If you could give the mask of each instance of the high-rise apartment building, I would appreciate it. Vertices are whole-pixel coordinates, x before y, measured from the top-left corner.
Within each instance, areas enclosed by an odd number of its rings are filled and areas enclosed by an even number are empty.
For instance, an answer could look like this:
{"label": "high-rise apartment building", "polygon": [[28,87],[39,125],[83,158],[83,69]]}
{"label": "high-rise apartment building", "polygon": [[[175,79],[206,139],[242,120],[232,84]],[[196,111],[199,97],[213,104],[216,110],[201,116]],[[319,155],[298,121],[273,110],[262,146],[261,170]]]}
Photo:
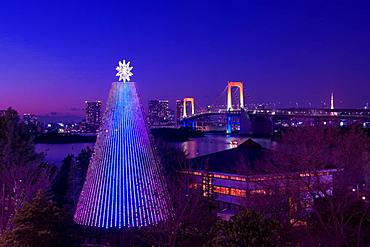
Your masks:
{"label": "high-rise apartment building", "polygon": [[99,128],[101,124],[102,120],[102,113],[101,111],[102,105],[101,101],[86,101],[86,131],[89,132],[96,132]]}
{"label": "high-rise apartment building", "polygon": [[176,125],[179,126],[180,124],[181,117],[183,116],[183,100],[176,100],[176,112],[175,116],[176,120]]}
{"label": "high-rise apartment building", "polygon": [[148,108],[149,112],[148,116],[149,120],[149,124],[152,126],[166,126],[173,125],[174,123],[174,116],[173,110],[169,109],[169,104],[168,100],[150,100],[149,103]]}

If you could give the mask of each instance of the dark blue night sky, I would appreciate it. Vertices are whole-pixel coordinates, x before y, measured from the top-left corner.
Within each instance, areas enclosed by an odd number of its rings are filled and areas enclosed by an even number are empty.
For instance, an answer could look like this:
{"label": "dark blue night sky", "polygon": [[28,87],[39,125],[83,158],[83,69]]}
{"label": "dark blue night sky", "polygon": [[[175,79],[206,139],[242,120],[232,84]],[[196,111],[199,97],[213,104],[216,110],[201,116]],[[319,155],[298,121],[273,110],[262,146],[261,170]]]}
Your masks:
{"label": "dark blue night sky", "polygon": [[106,99],[111,82],[115,79],[117,61],[124,58],[131,60],[134,75],[132,79],[137,82],[144,105],[150,98],[172,99],[195,96],[197,106],[226,101],[226,96],[221,94],[228,80],[242,80],[245,84],[246,103],[281,102],[282,106],[292,106],[297,102],[302,106],[308,106],[309,101],[314,106],[320,106],[322,101],[329,102],[330,92],[334,91],[337,107],[363,107],[370,99],[370,1],[243,1],[36,1],[1,1],[0,9],[0,108],[12,106],[21,112],[44,114],[51,112],[71,113],[83,107],[84,100]]}

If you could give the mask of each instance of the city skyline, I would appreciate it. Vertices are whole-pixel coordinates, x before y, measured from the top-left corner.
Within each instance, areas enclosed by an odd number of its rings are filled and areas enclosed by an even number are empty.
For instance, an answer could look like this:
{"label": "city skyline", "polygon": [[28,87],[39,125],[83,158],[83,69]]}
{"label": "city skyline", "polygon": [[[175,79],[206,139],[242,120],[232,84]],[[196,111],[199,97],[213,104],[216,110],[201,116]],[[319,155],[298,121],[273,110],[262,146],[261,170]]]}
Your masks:
{"label": "city skyline", "polygon": [[[297,102],[301,105],[321,106],[323,100],[329,105],[331,91],[335,94],[337,106],[362,108],[370,99],[369,91],[370,73],[368,59],[370,52],[370,35],[369,31],[370,15],[370,3],[366,1],[351,3],[323,3],[316,1],[293,3],[247,3],[235,1],[227,4],[190,2],[186,4],[169,2],[157,3],[107,3],[102,7],[96,4],[75,3],[39,5],[29,3],[5,3],[0,11],[2,19],[0,42],[1,60],[7,62],[0,65],[0,110],[11,106],[21,113],[68,115],[81,115],[84,100],[106,100],[110,82],[116,81],[113,67],[122,56],[135,63],[135,74],[131,79],[138,84],[145,107],[150,99],[166,99],[170,101],[170,108],[174,109],[175,100],[194,96],[197,105],[206,106],[218,98],[225,102],[222,92],[227,81],[239,80],[245,83],[245,103],[280,102],[282,106],[292,106]],[[122,15],[116,9],[130,9],[130,15]]]}
{"label": "city skyline", "polygon": [[3,1],[0,7],[0,172],[2,191],[0,205],[0,246],[166,246],[170,247],[195,246],[370,246],[370,93],[370,0],[326,1],[320,0],[278,1],[274,0],[256,1],[235,0],[227,1],[156,1],[142,0],[64,1]]}
{"label": "city skyline", "polygon": [[[272,102],[255,103],[245,104],[246,109],[250,110],[263,108],[272,110],[277,109],[295,109],[293,108],[302,109],[334,109],[334,103],[336,108],[343,109],[352,109],[350,107],[345,107],[342,101],[337,102],[334,98],[334,94],[332,92],[330,95],[330,99],[321,101],[320,104],[313,104],[310,102],[303,104],[296,102],[291,102],[287,105],[282,105],[279,101],[278,103]],[[20,114],[25,116],[29,115],[33,115],[37,117],[41,122],[46,123],[67,123],[80,122],[85,120],[86,116],[86,108],[84,107],[80,108],[74,107],[69,110],[71,111],[63,112],[52,112],[38,115],[33,113],[27,112],[20,112]],[[152,101],[163,101],[167,102],[167,106],[168,110],[173,112],[173,114],[177,114],[178,102],[181,102],[181,116],[182,118],[183,104],[183,100],[188,98],[176,99],[175,102],[169,101],[168,99],[164,99],[160,97],[156,97],[156,98],[148,100],[147,104],[142,105],[144,108],[148,117],[150,117],[151,113],[150,106]],[[212,109],[222,109],[227,108],[227,102],[223,104],[207,105],[197,105],[194,109],[196,113],[208,111]],[[369,105],[367,102],[364,106],[360,107],[354,107],[353,109],[368,109]],[[99,100],[91,100],[89,101],[84,101],[85,104],[89,102],[97,102],[101,105],[103,101]],[[233,92],[233,97],[239,97],[236,95],[240,92]],[[237,104],[234,105],[235,98],[232,105],[237,106]],[[102,113],[106,109],[101,109]],[[237,98],[236,101],[240,99]],[[12,108],[11,106],[8,107]]]}

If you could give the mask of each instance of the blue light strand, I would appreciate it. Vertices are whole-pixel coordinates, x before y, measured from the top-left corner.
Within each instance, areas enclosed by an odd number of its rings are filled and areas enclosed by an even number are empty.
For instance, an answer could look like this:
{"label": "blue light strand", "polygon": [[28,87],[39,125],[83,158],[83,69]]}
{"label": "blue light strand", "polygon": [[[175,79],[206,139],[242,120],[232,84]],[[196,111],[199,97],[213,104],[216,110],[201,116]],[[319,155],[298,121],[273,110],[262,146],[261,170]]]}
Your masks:
{"label": "blue light strand", "polygon": [[170,216],[169,203],[160,164],[147,127],[143,115],[142,107],[136,90],[135,83],[124,83],[114,82],[111,88],[104,117],[104,122],[99,132],[93,155],[88,170],[85,183],[79,199],[75,216],[75,220],[78,224],[108,228],[116,228],[153,225],[165,220]]}

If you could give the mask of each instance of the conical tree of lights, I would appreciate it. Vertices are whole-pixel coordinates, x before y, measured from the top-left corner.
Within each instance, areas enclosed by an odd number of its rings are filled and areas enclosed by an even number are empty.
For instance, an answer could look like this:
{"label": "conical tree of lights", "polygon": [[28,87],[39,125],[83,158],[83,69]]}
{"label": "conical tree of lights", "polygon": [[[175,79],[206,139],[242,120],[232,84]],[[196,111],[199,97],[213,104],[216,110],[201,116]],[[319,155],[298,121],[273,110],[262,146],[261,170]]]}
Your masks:
{"label": "conical tree of lights", "polygon": [[79,200],[74,218],[78,224],[95,227],[112,228],[135,227],[154,225],[167,219],[170,215],[168,196],[156,150],[152,143],[144,118],[140,102],[134,82],[128,82],[131,75],[129,64],[123,61],[117,69],[117,74],[124,82],[113,82],[108,99],[102,125],[99,132],[95,146],[94,153],[89,166],[85,182]]}

